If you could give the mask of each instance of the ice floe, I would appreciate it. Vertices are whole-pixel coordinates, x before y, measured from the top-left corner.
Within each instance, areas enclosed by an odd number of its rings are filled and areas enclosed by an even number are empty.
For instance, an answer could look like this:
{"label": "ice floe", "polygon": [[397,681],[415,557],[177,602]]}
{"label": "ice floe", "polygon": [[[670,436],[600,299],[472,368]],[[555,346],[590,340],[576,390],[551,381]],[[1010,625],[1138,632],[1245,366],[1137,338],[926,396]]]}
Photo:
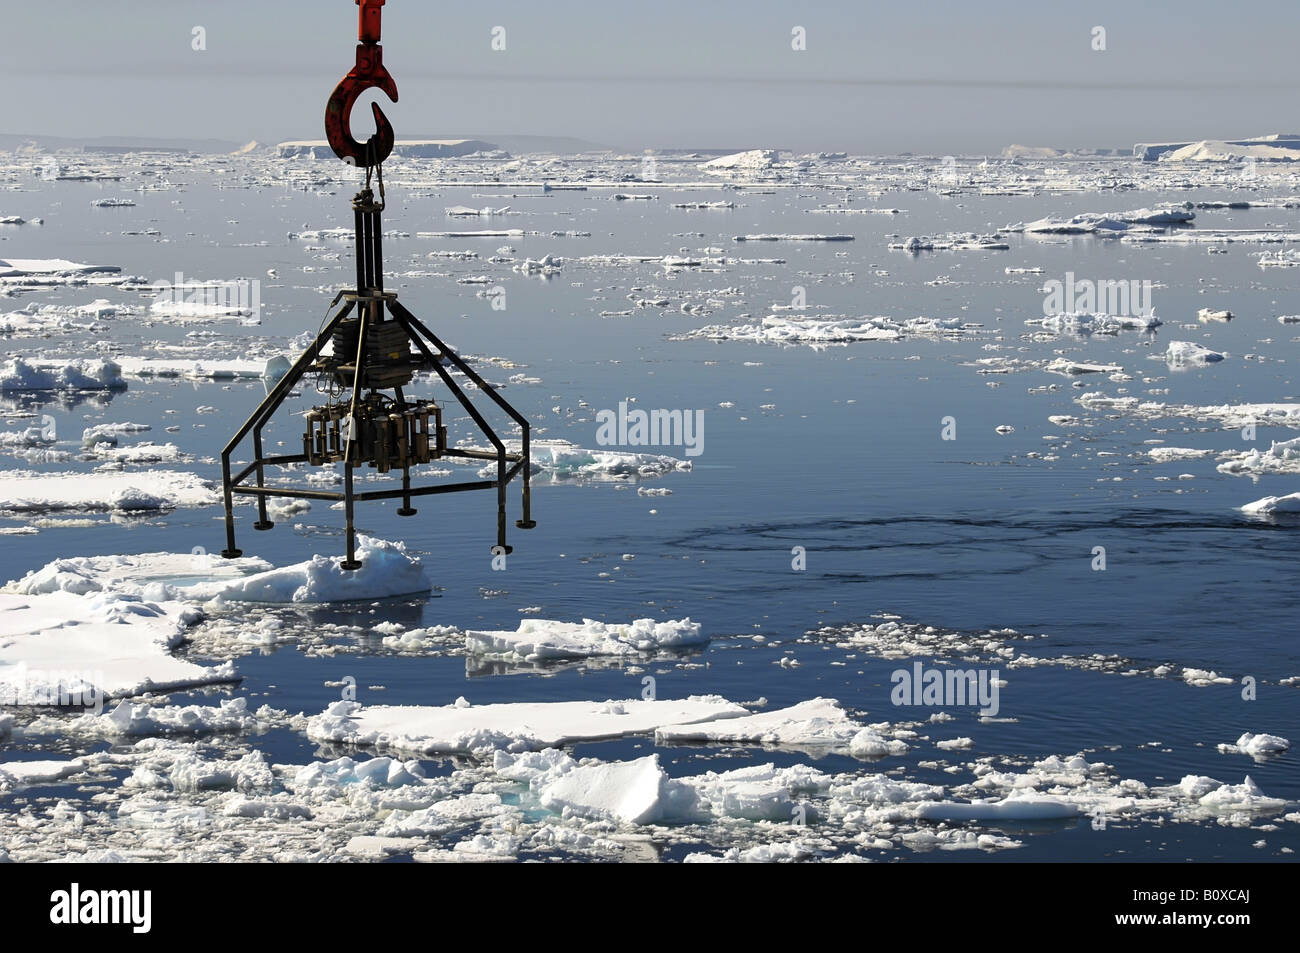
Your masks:
{"label": "ice floe", "polygon": [[0,284],[17,284],[26,283],[34,279],[46,283],[74,283],[79,280],[84,281],[88,276],[110,274],[115,275],[120,272],[120,268],[113,266],[83,264],[61,259],[0,259]]}
{"label": "ice floe", "polygon": [[193,705],[152,705],[122,701],[110,710],[100,714],[88,713],[71,720],[48,716],[24,726],[23,735],[29,738],[40,734],[65,735],[86,739],[118,739],[139,737],[177,736],[194,737],[212,734],[232,733],[245,734],[264,729],[277,722],[284,722],[286,713],[264,706],[256,711],[249,710],[246,698],[221,699],[217,706]]}
{"label": "ice floe", "polygon": [[778,161],[778,154],[775,150],[765,149],[755,149],[724,156],[699,164],[698,168],[706,173],[727,175],[760,173],[770,170]]}
{"label": "ice floe", "polygon": [[1109,213],[1084,213],[1067,218],[1050,216],[1031,222],[1007,226],[1001,230],[1007,232],[1022,232],[1026,234],[1072,235],[1085,234],[1122,234],[1133,226],[1176,226],[1189,224],[1196,218],[1195,213],[1183,208],[1168,207],[1155,209],[1147,208],[1125,212]]}
{"label": "ice floe", "polygon": [[[692,470],[692,462],[663,454],[632,452],[616,450],[596,450],[586,449],[564,440],[534,441],[531,447],[532,473],[556,480],[575,479],[618,480],[636,477],[655,477],[678,471]],[[479,471],[481,476],[495,476],[496,468],[494,464]]]}
{"label": "ice floe", "polygon": [[442,707],[363,706],[354,702],[338,702],[308,721],[307,734],[313,740],[423,754],[541,749],[580,742],[649,733],[661,727],[746,715],[748,711],[717,696],[694,696],[681,700],[633,700],[598,702],[505,703],[475,706],[463,701]]}
{"label": "ice floe", "polygon": [[202,617],[193,607],[175,602],[150,602],[123,595],[104,593],[82,595],[61,591],[33,595],[0,592],[0,630],[6,634],[0,644],[0,694],[11,704],[51,704],[53,699],[74,698],[71,704],[96,705],[106,698],[119,698],[154,691],[232,681],[234,671],[228,666],[207,667],[173,657],[169,651],[185,638],[187,629]]}
{"label": "ice floe", "polygon": [[1291,745],[1289,740],[1280,736],[1263,733],[1257,734],[1246,732],[1241,735],[1234,744],[1218,744],[1218,751],[1225,753],[1236,753],[1248,755],[1259,760],[1287,751]]}
{"label": "ice floe", "polygon": [[1079,312],[1081,313],[1059,313],[1039,319],[1026,319],[1026,325],[1037,326],[1054,333],[1091,334],[1116,334],[1125,330],[1152,331],[1163,323],[1153,315],[1129,316]]}
{"label": "ice floe", "polygon": [[673,340],[703,339],[707,340],[799,345],[843,345],[860,342],[898,340],[910,337],[956,337],[979,332],[980,325],[958,319],[943,319],[923,317],[901,320],[882,317],[840,318],[795,318],[774,315],[763,318],[760,324],[709,325],[676,335]]}
{"label": "ice floe", "polygon": [[1247,514],[1262,515],[1278,513],[1300,513],[1300,492],[1279,496],[1267,496],[1243,505],[1240,509]]}
{"label": "ice floe", "polygon": [[213,483],[186,471],[147,470],[138,472],[64,472],[4,471],[0,486],[0,512],[27,514],[60,511],[103,512],[157,511],[180,507],[207,506],[217,501],[217,493]]}
{"label": "ice floe", "polygon": [[1245,475],[1255,477],[1272,473],[1300,473],[1300,437],[1284,441],[1272,441],[1269,450],[1254,448],[1247,451],[1227,455],[1227,459],[1220,463],[1217,468],[1220,472],[1237,475]]}
{"label": "ice floe", "polygon": [[1080,813],[1080,806],[1067,800],[1034,792],[1025,792],[1003,798],[966,803],[936,802],[922,804],[917,809],[917,816],[925,820],[959,822],[963,821],[1038,820],[1071,817]]}
{"label": "ice floe", "polygon": [[575,623],[538,619],[524,619],[515,632],[469,630],[465,635],[466,650],[472,655],[529,661],[597,656],[622,656],[706,645],[710,638],[703,634],[701,625],[688,619],[659,621],[647,618],[624,624],[608,624],[588,619]]}
{"label": "ice floe", "polygon": [[[655,731],[656,744],[704,743],[749,743],[807,750],[848,750],[850,744],[864,727],[850,717],[837,700],[818,697],[787,708],[735,717],[730,715],[718,721],[663,727]],[[905,744],[892,753],[900,753],[908,748]]]}
{"label": "ice floe", "polygon": [[358,533],[355,552],[362,566],[354,570],[343,570],[337,557],[317,555],[306,561],[229,580],[196,583],[179,590],[186,598],[221,603],[244,602],[269,603],[317,603],[380,599],[396,596],[428,593],[433,585],[423,561],[407,552],[405,543],[380,540]]}
{"label": "ice floe", "polygon": [[1170,341],[1163,359],[1171,366],[1215,363],[1224,360],[1224,355],[1194,342],[1180,341]]}
{"label": "ice floe", "polygon": [[76,360],[62,363],[31,361],[21,358],[14,358],[0,365],[0,393],[55,391],[112,391],[125,389],[127,385],[122,378],[122,367],[115,362],[95,359]]}
{"label": "ice floe", "polygon": [[932,237],[926,236],[920,237],[912,236],[900,242],[889,243],[890,250],[900,250],[909,252],[966,250],[981,251],[1008,250],[1010,245],[994,236],[971,233],[955,233],[944,236]]}

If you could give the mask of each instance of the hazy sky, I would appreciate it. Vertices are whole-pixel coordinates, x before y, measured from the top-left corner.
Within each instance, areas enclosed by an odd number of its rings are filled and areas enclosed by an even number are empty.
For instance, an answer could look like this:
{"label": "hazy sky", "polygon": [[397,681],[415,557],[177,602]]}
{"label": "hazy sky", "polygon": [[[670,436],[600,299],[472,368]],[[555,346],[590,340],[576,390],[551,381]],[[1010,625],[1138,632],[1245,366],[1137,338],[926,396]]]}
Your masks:
{"label": "hazy sky", "polygon": [[[763,147],[864,152],[995,153],[1010,144],[1129,147],[1133,142],[1241,136],[1300,129],[1296,44],[1300,37],[1298,0],[1137,0],[1090,2],[967,0],[892,3],[699,0],[468,2],[388,0],[383,14],[385,59],[402,96],[386,110],[400,137],[525,134],[574,136],[631,150],[661,147]],[[1,0],[0,70],[6,85],[0,132],[82,137],[107,135],[262,140],[322,137],[323,103],[353,60],[357,7],[350,0]],[[791,50],[791,29],[805,27],[807,50]],[[492,27],[505,27],[506,51],[492,51]],[[195,26],[206,29],[206,51],[191,49]],[[369,135],[369,109],[359,109],[357,137]],[[1105,27],[1106,51],[1092,50],[1095,26]]]}

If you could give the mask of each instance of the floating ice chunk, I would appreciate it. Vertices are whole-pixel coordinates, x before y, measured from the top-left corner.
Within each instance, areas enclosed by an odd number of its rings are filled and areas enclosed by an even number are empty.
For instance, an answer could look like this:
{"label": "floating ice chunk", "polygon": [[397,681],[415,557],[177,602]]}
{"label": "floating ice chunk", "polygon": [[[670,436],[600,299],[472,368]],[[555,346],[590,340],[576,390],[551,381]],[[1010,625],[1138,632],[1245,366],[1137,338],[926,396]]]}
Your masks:
{"label": "floating ice chunk", "polygon": [[619,656],[708,644],[710,638],[702,634],[701,625],[688,619],[659,621],[647,618],[635,620],[629,624],[608,624],[588,619],[575,623],[538,619],[524,619],[515,632],[470,630],[466,634],[466,649],[471,654],[529,661],[596,656]]}
{"label": "floating ice chunk", "polygon": [[[445,231],[417,232],[417,237],[422,239],[433,238],[523,238],[525,234],[524,229],[505,229],[506,230]],[[349,238],[352,233],[350,229],[347,233]]]}
{"label": "floating ice chunk", "polygon": [[515,265],[512,270],[527,274],[555,275],[559,273],[564,262],[563,258],[547,254],[536,260],[528,258],[522,263]]}
{"label": "floating ice chunk", "polygon": [[778,159],[778,151],[769,149],[755,149],[727,155],[697,165],[700,170],[710,174],[752,173],[765,171],[771,169]]}
{"label": "floating ice chunk", "polygon": [[542,789],[539,794],[540,803],[549,810],[570,812],[585,817],[611,817],[630,824],[645,824],[685,815],[692,811],[697,797],[691,787],[669,778],[659,763],[657,753],[636,760],[575,767]]}
{"label": "floating ice chunk", "polygon": [[154,300],[149,311],[154,317],[199,320],[215,320],[229,318],[243,318],[255,316],[257,312],[251,304],[175,300],[165,299]]}
{"label": "floating ice chunk", "polygon": [[692,853],[683,858],[683,863],[793,863],[807,860],[817,855],[817,848],[811,844],[796,842],[779,842],[781,843],[762,844],[747,848],[737,847],[730,848],[721,856],[707,854],[700,852]]}
{"label": "floating ice chunk", "polygon": [[1279,754],[1289,749],[1291,745],[1289,740],[1280,736],[1268,734],[1254,734],[1247,732],[1241,735],[1235,744],[1218,744],[1218,751],[1225,753],[1235,753],[1246,754],[1258,759],[1262,759],[1268,756]]}
{"label": "floating ice chunk", "polygon": [[1064,358],[1057,358],[1049,363],[1044,367],[1045,371],[1066,376],[1074,376],[1093,373],[1116,373],[1123,370],[1122,366],[1112,365],[1091,364],[1071,361]]}
{"label": "floating ice chunk", "polygon": [[216,554],[194,553],[147,553],[149,554],[61,558],[52,561],[40,569],[29,572],[21,579],[3,586],[3,591],[25,594],[38,594],[63,591],[78,594],[106,591],[160,601],[181,599],[186,585],[223,578],[235,578],[272,568],[266,561],[253,557],[227,560]]}
{"label": "floating ice chunk", "polygon": [[1214,451],[1198,449],[1174,447],[1154,447],[1145,452],[1155,464],[1184,461],[1204,458],[1214,455]]}
{"label": "floating ice chunk", "polygon": [[217,790],[232,790],[246,793],[269,792],[273,785],[273,774],[262,752],[256,749],[235,760],[210,761],[203,758],[193,748],[181,751],[162,776],[141,776],[138,770],[131,778],[140,787],[157,786],[158,779],[169,784],[177,792],[193,793]]}
{"label": "floating ice chunk", "polygon": [[224,802],[221,812],[223,816],[233,818],[256,818],[280,821],[303,819],[309,819],[313,816],[310,808],[306,805],[293,803],[283,796],[269,797],[249,797],[243,794],[232,792]]}
{"label": "floating ice chunk", "polygon": [[681,782],[694,790],[700,812],[717,817],[731,817],[751,820],[790,821],[798,795],[825,792],[831,782],[831,776],[805,765],[795,765],[783,769],[769,763],[728,771],[681,778]]}
{"label": "floating ice chunk", "polygon": [[1182,670],[1182,678],[1189,685],[1197,687],[1206,687],[1217,684],[1233,684],[1233,679],[1224,676],[1220,676],[1218,672],[1187,667]]}
{"label": "floating ice chunk", "polygon": [[1155,209],[1145,208],[1126,212],[1110,213],[1084,213],[1068,218],[1048,217],[1032,222],[1006,227],[1003,231],[1031,234],[1077,234],[1122,233],[1133,225],[1185,225],[1195,219],[1195,213],[1186,209],[1170,207]]}
{"label": "floating ice chunk", "polygon": [[837,700],[819,697],[782,709],[736,717],[729,714],[720,721],[665,727],[656,731],[656,744],[702,742],[750,743],[801,749],[847,749],[863,727],[847,715]]}
{"label": "floating ice chunk", "polygon": [[904,845],[915,851],[926,851],[936,849],[951,851],[973,849],[989,851],[1022,847],[1022,842],[1006,837],[957,828],[936,831],[926,830],[909,831],[903,834],[899,838]]}
{"label": "floating ice chunk", "polygon": [[1009,250],[1010,244],[991,235],[979,235],[975,233],[952,233],[944,236],[934,237],[910,237],[901,242],[890,243],[888,247],[892,250],[900,250],[912,252],[943,250]]}
{"label": "floating ice chunk", "polygon": [[1259,476],[1268,473],[1293,473],[1300,472],[1300,437],[1285,441],[1274,441],[1268,450],[1253,449],[1231,456],[1219,464],[1217,468],[1220,472],[1237,475]]}
{"label": "floating ice chunk", "polygon": [[485,217],[504,214],[511,210],[509,206],[499,208],[485,207],[477,209],[470,207],[458,205],[445,208],[445,214],[450,217]]}
{"label": "floating ice chunk", "polygon": [[1195,364],[1204,364],[1218,362],[1224,360],[1224,355],[1194,342],[1178,341],[1170,341],[1164,359],[1172,366]]}
{"label": "floating ice chunk", "polygon": [[[578,478],[603,479],[618,479],[636,476],[646,477],[661,476],[671,472],[692,470],[692,462],[661,454],[585,449],[563,440],[533,442],[531,449],[532,473],[547,475],[553,479]],[[483,477],[496,476],[495,464],[478,471]]]}
{"label": "floating ice chunk", "polygon": [[60,781],[83,770],[85,765],[81,759],[67,760],[0,761],[0,793],[10,793],[20,788]]}
{"label": "floating ice chunk", "polygon": [[1281,496],[1267,496],[1255,501],[1246,504],[1241,507],[1242,512],[1259,515],[1277,513],[1300,513],[1300,492]]}
{"label": "floating ice chunk", "polygon": [[257,713],[249,712],[246,698],[222,699],[218,706],[153,706],[122,701],[110,711],[100,714],[85,714],[70,722],[59,719],[37,722],[27,727],[28,733],[39,733],[45,730],[92,738],[115,738],[162,735],[199,735],[253,731],[261,724],[274,717],[283,718],[286,713],[265,709]]}
{"label": "floating ice chunk", "polygon": [[134,377],[156,377],[204,380],[264,379],[273,380],[283,375],[287,368],[280,369],[282,358],[273,358],[268,361],[245,359],[211,360],[202,359],[123,357],[119,361],[123,374]]}
{"label": "floating ice chunk", "polygon": [[693,696],[683,700],[635,700],[600,702],[507,703],[465,707],[363,706],[352,702],[337,702],[320,715],[309,718],[307,733],[312,740],[389,748],[420,754],[484,751],[493,749],[534,750],[580,742],[647,733],[661,727],[747,715],[746,710],[717,696]]}
{"label": "floating ice chunk", "polygon": [[[289,240],[322,241],[329,240],[348,241],[352,240],[355,234],[354,229],[342,227],[333,227],[321,229],[306,229],[300,232],[289,232],[287,236]],[[411,237],[409,233],[394,229],[389,229],[382,234],[385,239],[403,239]]]}
{"label": "floating ice chunk", "polygon": [[1068,800],[1031,791],[1016,793],[1000,800],[978,801],[968,803],[948,802],[937,802],[921,804],[916,808],[916,816],[922,819],[948,822],[1014,820],[1037,820],[1073,817],[1080,813],[1080,806]]}
{"label": "floating ice chunk", "polygon": [[863,759],[873,759],[893,755],[901,755],[907,753],[909,747],[905,742],[895,739],[886,739],[873,728],[864,727],[851,738],[849,745],[849,754],[856,758]]}
{"label": "floating ice chunk", "polygon": [[95,359],[56,363],[41,361],[30,362],[21,358],[14,358],[0,366],[0,393],[52,391],[110,391],[126,389],[127,384],[122,379],[122,368],[115,362]]}
{"label": "floating ice chunk", "polygon": [[1202,322],[1225,322],[1230,321],[1233,317],[1232,312],[1227,310],[1217,310],[1209,308],[1202,308],[1198,310],[1198,319]]}
{"label": "floating ice chunk", "polygon": [[408,554],[404,543],[384,541],[358,534],[356,554],[361,563],[360,568],[351,571],[342,569],[337,558],[318,555],[307,561],[226,581],[194,584],[182,590],[188,598],[224,602],[295,603],[318,603],[381,599],[395,596],[427,593],[433,586],[422,560]]}
{"label": "floating ice chunk", "polygon": [[146,432],[151,429],[151,425],[127,422],[94,425],[83,430],[82,445],[88,447],[106,443],[116,445],[120,436],[127,434]]}
{"label": "floating ice chunk", "polygon": [[87,265],[60,259],[0,259],[0,282],[22,279],[32,277],[63,279],[105,273],[120,273],[120,268],[112,266]]}
{"label": "floating ice chunk", "polygon": [[1137,330],[1150,331],[1162,325],[1161,321],[1152,314],[1135,316],[1113,315],[1098,313],[1073,312],[1053,314],[1041,319],[1029,319],[1024,323],[1057,333],[1092,334],[1116,334],[1123,330]]}
{"label": "floating ice chunk", "polygon": [[1164,152],[1157,157],[1160,162],[1174,163],[1191,161],[1200,162],[1234,162],[1244,159],[1287,162],[1300,158],[1300,153],[1290,144],[1273,144],[1266,142],[1236,142],[1208,139],[1191,143]]}
{"label": "floating ice chunk", "polygon": [[870,317],[839,319],[815,319],[795,318],[773,315],[764,318],[760,324],[710,325],[677,335],[674,340],[699,339],[781,344],[836,345],[870,341],[892,341],[907,337],[958,337],[976,330],[978,326],[955,319],[918,318],[899,320],[882,317]]}
{"label": "floating ice chunk", "polygon": [[438,801],[426,808],[410,811],[400,809],[392,812],[377,831],[381,836],[394,837],[437,837],[462,828],[488,817],[511,813],[514,809],[504,803],[499,795],[491,793],[473,793]]}
{"label": "floating ice chunk", "polygon": [[[40,427],[29,427],[25,429],[13,431],[0,431],[0,448],[16,451],[16,455],[31,459],[30,454],[22,452],[34,448],[50,448],[57,441]],[[48,452],[42,455],[41,459],[50,459]]]}
{"label": "floating ice chunk", "polygon": [[217,493],[213,484],[192,473],[176,471],[152,470],[135,473],[115,472],[62,472],[6,471],[0,485],[0,512],[97,511],[142,511],[209,505],[217,501]]}
{"label": "floating ice chunk", "polygon": [[854,236],[841,234],[786,234],[762,233],[735,236],[733,240],[737,242],[845,242],[854,241]]}
{"label": "floating ice chunk", "polygon": [[421,783],[426,774],[417,759],[404,762],[385,756],[381,756],[358,762],[346,756],[329,762],[314,762],[297,770],[288,785],[292,789],[299,792],[316,790],[334,793],[349,787],[388,789]]}
{"label": "floating ice chunk", "polygon": [[1249,775],[1245,776],[1243,783],[1239,785],[1230,785],[1205,776],[1186,775],[1171,791],[1180,793],[1192,802],[1195,808],[1213,815],[1225,816],[1243,812],[1274,812],[1282,809],[1287,803],[1284,799],[1267,797]]}
{"label": "floating ice chunk", "polygon": [[146,692],[233,681],[232,666],[205,667],[171,656],[168,650],[183,641],[186,629],[202,616],[191,607],[175,602],[154,603],[107,593],[79,596],[66,591],[35,595],[0,593],[0,630],[6,634],[0,645],[0,696],[20,704],[47,704],[54,700],[71,698],[74,704],[94,704],[105,697],[121,698]]}

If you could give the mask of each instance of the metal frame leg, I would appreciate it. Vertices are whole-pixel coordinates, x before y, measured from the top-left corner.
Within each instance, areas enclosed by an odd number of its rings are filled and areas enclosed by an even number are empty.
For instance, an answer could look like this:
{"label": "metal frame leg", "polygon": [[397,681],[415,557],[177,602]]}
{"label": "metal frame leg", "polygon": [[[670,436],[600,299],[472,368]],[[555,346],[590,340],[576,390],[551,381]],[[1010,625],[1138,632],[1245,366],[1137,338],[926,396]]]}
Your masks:
{"label": "metal frame leg", "polygon": [[356,559],[354,515],[355,506],[354,487],[353,443],[356,437],[358,403],[360,399],[361,378],[368,326],[375,310],[382,306],[376,301],[371,301],[368,306],[360,309],[357,352],[355,359],[353,386],[349,414],[348,436],[344,446],[345,490],[346,558],[339,564],[342,569],[351,571],[360,568],[361,562]]}

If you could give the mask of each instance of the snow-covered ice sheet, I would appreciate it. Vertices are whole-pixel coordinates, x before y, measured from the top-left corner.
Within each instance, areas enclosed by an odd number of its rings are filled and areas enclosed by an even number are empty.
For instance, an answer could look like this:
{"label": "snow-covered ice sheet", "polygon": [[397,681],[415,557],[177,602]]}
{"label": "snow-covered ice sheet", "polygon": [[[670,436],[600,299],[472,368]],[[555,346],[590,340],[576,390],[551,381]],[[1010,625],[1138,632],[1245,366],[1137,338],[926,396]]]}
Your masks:
{"label": "snow-covered ice sheet", "polygon": [[19,282],[23,279],[33,278],[74,279],[96,274],[115,274],[121,271],[119,267],[104,265],[89,265],[61,259],[12,259],[0,259],[0,282]]}
{"label": "snow-covered ice sheet", "polygon": [[223,380],[244,379],[271,379],[280,375],[276,371],[283,362],[283,358],[267,360],[239,359],[203,359],[125,356],[119,359],[122,373],[132,377],[150,377]]}
{"label": "snow-covered ice sheet", "polygon": [[126,596],[102,593],[79,595],[62,591],[34,595],[0,592],[0,696],[11,704],[48,704],[61,697],[78,697],[92,704],[106,697],[126,697],[148,691],[229,682],[234,678],[230,665],[207,667],[173,657],[169,651],[185,638],[186,630],[202,617],[193,607],[175,602],[149,602]]}
{"label": "snow-covered ice sheet", "polygon": [[273,568],[265,561],[254,556],[228,560],[216,554],[159,552],[155,553],[59,558],[6,585],[4,591],[25,594],[38,594],[63,591],[78,594],[109,592],[157,600],[172,600],[181,598],[187,587],[200,583],[237,579]]}
{"label": "snow-covered ice sheet", "polygon": [[0,794],[7,794],[22,788],[60,781],[81,771],[84,765],[80,759],[72,760],[48,760],[0,761]]}
{"label": "snow-covered ice sheet", "polygon": [[297,603],[317,603],[380,599],[404,595],[425,594],[432,590],[432,581],[422,560],[408,553],[404,543],[381,540],[358,534],[356,554],[361,566],[354,570],[342,570],[339,557],[317,555],[304,562],[226,580],[196,583],[180,589],[180,594],[189,599],[220,602]]}
{"label": "snow-covered ice sheet", "polygon": [[819,697],[785,708],[709,722],[664,727],[656,730],[656,744],[707,743],[748,743],[810,751],[849,751],[853,745],[865,756],[906,752],[906,743],[887,741],[871,729],[866,728],[850,717],[837,700]]}
{"label": "snow-covered ice sheet", "polygon": [[462,699],[455,704],[439,707],[405,706],[362,706],[356,702],[339,701],[308,721],[307,735],[311,740],[398,750],[419,754],[485,751],[499,748],[516,751],[546,748],[586,741],[649,733],[661,727],[747,715],[747,710],[718,696],[694,696],[680,700],[582,701],[472,705]]}
{"label": "snow-covered ice sheet", "polygon": [[58,511],[100,512],[109,511],[154,511],[180,507],[206,506],[217,502],[218,495],[214,484],[190,472],[159,470],[145,470],[137,472],[66,472],[4,471],[0,484],[0,512],[31,514]]}

